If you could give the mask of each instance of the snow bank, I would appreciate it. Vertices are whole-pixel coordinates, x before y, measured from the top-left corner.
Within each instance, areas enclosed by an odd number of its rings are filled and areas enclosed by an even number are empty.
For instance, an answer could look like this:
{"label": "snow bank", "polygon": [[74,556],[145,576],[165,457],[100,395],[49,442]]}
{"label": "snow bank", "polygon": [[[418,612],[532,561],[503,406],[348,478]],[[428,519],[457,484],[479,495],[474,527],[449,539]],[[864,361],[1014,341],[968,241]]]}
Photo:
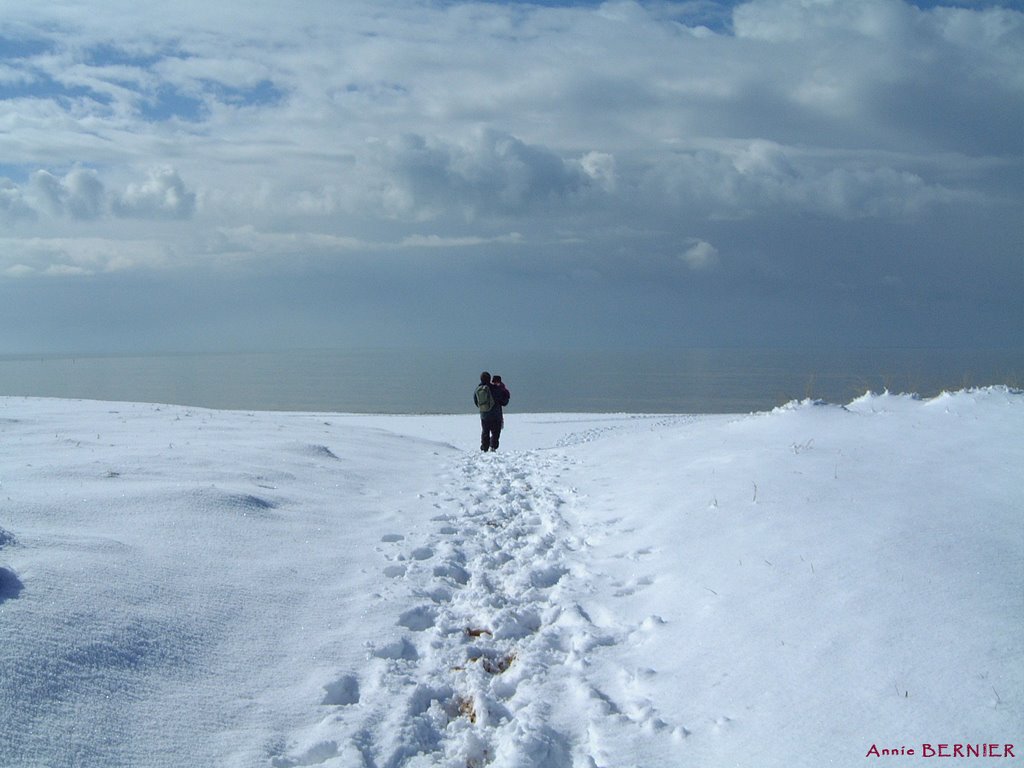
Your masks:
{"label": "snow bank", "polygon": [[1024,462],[1024,397],[1002,387],[922,399],[868,394],[844,407],[805,402],[750,416],[509,415],[501,454],[479,454],[476,416],[382,416],[231,412],[151,405],[0,397],[0,766],[291,766],[617,768],[621,766],[860,766],[885,750],[903,750],[886,764],[913,765],[929,744],[1021,744],[1024,684],[1024,495],[1018,473]]}

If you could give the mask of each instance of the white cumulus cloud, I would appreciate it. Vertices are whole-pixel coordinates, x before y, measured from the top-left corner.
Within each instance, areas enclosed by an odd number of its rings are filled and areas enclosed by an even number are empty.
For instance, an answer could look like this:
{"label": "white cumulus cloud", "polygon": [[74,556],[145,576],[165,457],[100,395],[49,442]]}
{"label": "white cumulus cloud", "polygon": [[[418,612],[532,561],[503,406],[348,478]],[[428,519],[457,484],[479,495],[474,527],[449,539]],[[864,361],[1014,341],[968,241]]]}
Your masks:
{"label": "white cumulus cloud", "polygon": [[51,214],[85,220],[99,218],[106,210],[107,200],[104,186],[95,170],[83,168],[75,168],[61,178],[45,170],[35,171],[30,180],[30,193],[38,205]]}
{"label": "white cumulus cloud", "polygon": [[184,219],[192,215],[196,207],[196,195],[188,189],[176,170],[170,167],[161,167],[150,171],[146,180],[140,183],[129,184],[124,192],[115,198],[112,209],[118,216],[137,218],[159,218]]}

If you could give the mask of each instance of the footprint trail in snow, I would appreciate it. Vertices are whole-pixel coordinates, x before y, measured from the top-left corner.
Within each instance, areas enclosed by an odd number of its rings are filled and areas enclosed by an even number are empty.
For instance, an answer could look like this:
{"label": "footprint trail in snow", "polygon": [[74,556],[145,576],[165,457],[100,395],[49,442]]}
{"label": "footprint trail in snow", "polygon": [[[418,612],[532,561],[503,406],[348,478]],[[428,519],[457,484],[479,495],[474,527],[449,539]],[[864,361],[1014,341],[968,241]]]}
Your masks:
{"label": "footprint trail in snow", "polygon": [[[371,648],[367,667],[324,684],[325,702],[340,707],[301,742],[306,744],[271,759],[274,768],[319,765],[378,768],[507,765],[565,768],[600,765],[597,720],[621,713],[613,702],[585,681],[586,654],[600,646],[621,642],[623,633],[597,627],[573,597],[572,584],[584,581],[583,545],[561,513],[574,499],[574,489],[560,487],[560,474],[568,461],[555,453],[533,452],[460,456],[437,492],[431,532],[421,541],[410,541],[402,534],[386,534],[382,540],[393,552],[381,575],[409,590],[400,602],[394,635]],[[578,721],[559,723],[551,703],[577,702],[576,711],[595,722],[581,729]]]}

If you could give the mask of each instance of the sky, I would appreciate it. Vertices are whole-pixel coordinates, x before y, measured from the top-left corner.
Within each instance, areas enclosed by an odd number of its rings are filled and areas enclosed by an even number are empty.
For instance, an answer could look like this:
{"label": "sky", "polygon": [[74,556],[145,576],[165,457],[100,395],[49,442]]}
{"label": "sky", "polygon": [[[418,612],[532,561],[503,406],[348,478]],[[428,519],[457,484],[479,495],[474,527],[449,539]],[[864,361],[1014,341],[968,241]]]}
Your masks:
{"label": "sky", "polygon": [[0,17],[0,354],[202,351],[363,346],[544,349],[725,346],[1024,346],[1024,10],[1017,2],[904,2],[900,0],[754,0],[750,2],[496,2],[353,0],[182,2],[4,0]]}

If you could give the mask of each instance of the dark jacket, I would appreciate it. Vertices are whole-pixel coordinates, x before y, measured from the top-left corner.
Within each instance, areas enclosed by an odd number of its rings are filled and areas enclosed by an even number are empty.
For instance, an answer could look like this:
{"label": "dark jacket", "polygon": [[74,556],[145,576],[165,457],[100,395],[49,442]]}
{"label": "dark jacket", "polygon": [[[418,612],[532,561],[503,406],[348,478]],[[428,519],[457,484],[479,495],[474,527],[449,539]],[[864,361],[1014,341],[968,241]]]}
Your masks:
{"label": "dark jacket", "polygon": [[505,406],[509,403],[510,397],[510,392],[504,383],[496,384],[492,383],[491,385],[492,395],[497,403],[501,406]]}
{"label": "dark jacket", "polygon": [[499,422],[503,425],[503,413],[500,409],[509,403],[510,397],[510,392],[503,382],[496,384],[492,382],[491,387],[492,391],[492,395],[497,405],[499,414],[497,418]]}
{"label": "dark jacket", "polygon": [[[502,401],[503,395],[500,390],[493,384],[488,384],[494,404],[492,408],[488,411],[481,411],[480,414],[482,420],[490,422],[499,422],[503,420],[502,407]],[[477,400],[476,390],[474,390],[474,405],[480,406]],[[508,402],[508,398],[504,398],[504,403]]]}

